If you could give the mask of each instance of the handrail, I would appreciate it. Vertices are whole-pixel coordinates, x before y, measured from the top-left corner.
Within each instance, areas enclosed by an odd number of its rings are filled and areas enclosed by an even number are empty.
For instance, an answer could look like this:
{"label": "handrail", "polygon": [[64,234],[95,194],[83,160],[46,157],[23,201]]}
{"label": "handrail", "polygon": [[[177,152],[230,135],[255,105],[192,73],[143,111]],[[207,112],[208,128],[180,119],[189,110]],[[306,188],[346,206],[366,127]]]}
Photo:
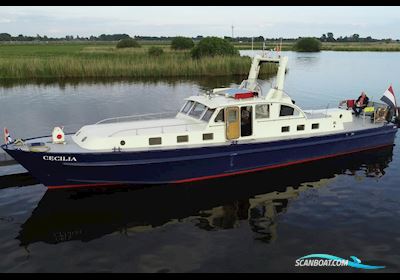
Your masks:
{"label": "handrail", "polygon": [[174,116],[178,113],[175,111],[167,111],[169,112],[159,113],[155,113],[136,115],[126,116],[110,118],[104,119],[96,123],[95,124],[95,125],[104,124],[117,123],[122,122],[126,122],[131,120],[135,120],[140,119],[138,120],[145,119],[157,119],[157,117],[162,118],[169,115]]}
{"label": "handrail", "polygon": [[205,127],[206,123],[196,123],[194,124],[187,124],[169,125],[159,126],[149,127],[133,128],[120,130],[112,133],[107,137],[111,137],[114,136],[119,133],[129,131],[136,131],[136,135],[138,135],[139,130],[152,129],[161,128],[161,132],[163,135],[164,131],[164,128],[173,127],[185,127],[185,131],[188,131],[188,127],[191,126],[201,125]]}

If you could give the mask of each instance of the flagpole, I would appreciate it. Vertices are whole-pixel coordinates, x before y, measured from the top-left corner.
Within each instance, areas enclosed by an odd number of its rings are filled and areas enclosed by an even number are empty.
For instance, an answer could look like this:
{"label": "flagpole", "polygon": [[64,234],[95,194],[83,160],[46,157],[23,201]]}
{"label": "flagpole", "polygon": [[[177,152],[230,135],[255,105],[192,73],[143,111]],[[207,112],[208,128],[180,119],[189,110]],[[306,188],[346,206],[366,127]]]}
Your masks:
{"label": "flagpole", "polygon": [[[395,97],[394,92],[393,93],[395,104],[395,109],[396,107],[395,113],[396,111],[396,116],[398,116],[398,110],[397,101]],[[392,90],[393,92],[392,84],[391,82],[390,87]]]}

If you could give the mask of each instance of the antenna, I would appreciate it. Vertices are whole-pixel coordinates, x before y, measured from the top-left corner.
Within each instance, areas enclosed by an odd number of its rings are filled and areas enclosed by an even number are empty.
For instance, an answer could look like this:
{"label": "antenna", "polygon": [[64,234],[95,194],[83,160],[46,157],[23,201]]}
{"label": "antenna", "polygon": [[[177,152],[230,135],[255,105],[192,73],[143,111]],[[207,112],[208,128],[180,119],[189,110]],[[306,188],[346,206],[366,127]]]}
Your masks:
{"label": "antenna", "polygon": [[265,39],[264,39],[262,47],[262,56],[265,56],[266,46]]}
{"label": "antenna", "polygon": [[254,37],[252,37],[252,55],[254,58],[254,47],[253,49],[254,43]]}

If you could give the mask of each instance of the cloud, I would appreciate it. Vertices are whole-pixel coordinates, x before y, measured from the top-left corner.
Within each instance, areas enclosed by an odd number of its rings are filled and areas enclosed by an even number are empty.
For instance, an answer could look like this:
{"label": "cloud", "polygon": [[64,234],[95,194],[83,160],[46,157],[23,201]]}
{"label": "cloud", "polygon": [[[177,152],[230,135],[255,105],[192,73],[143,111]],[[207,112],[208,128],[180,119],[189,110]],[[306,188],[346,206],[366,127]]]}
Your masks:
{"label": "cloud", "polygon": [[0,18],[0,24],[6,23],[4,24],[9,23],[13,22],[13,20],[5,18]]}
{"label": "cloud", "polygon": [[100,6],[96,7],[61,7],[55,6],[49,7],[40,6],[36,7],[1,7],[0,12],[0,24],[4,24],[3,31],[12,34],[36,35],[46,32],[54,36],[76,35],[83,36],[98,35],[104,33],[125,33],[133,35],[173,36],[177,35],[192,36],[202,35],[231,36],[231,25],[235,26],[235,36],[253,36],[280,37],[318,36],[331,31],[337,36],[356,33],[366,36],[370,35],[377,38],[387,37],[398,38],[400,35],[397,27],[400,23],[400,7],[287,7],[269,6],[257,7],[252,6],[230,7],[215,6],[187,7],[183,6],[167,7],[132,6],[124,7],[119,6],[111,7]]}

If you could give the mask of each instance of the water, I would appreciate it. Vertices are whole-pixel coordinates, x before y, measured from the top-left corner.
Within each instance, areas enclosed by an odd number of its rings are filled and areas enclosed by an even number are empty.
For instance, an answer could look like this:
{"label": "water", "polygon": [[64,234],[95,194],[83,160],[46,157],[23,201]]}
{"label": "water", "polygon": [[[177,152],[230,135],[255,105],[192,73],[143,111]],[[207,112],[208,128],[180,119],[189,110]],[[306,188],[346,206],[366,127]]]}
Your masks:
{"label": "water", "polygon": [[[137,190],[122,188],[70,191],[48,191],[18,164],[0,166],[0,272],[90,272],[94,271],[115,272],[318,272],[357,272],[362,270],[350,268],[295,268],[295,259],[311,253],[324,253],[346,258],[357,256],[365,264],[386,266],[381,272],[398,272],[400,260],[399,152],[398,137],[393,148],[271,171],[182,185],[143,187]],[[217,79],[197,80],[124,81],[111,82],[84,81],[42,81],[38,84],[3,84],[0,88],[0,127],[7,126],[16,138],[48,135],[54,126],[63,125],[71,132],[88,123],[92,123],[108,117],[166,111],[179,109],[185,97],[216,87],[238,85],[244,77],[226,77]],[[356,98],[363,89],[376,102],[391,82],[396,93],[400,88],[397,67],[400,63],[400,53],[346,52],[323,52],[310,54],[289,53],[289,70],[286,77],[286,91],[302,108],[335,107],[341,99]],[[273,79],[260,82],[267,90]]]}

